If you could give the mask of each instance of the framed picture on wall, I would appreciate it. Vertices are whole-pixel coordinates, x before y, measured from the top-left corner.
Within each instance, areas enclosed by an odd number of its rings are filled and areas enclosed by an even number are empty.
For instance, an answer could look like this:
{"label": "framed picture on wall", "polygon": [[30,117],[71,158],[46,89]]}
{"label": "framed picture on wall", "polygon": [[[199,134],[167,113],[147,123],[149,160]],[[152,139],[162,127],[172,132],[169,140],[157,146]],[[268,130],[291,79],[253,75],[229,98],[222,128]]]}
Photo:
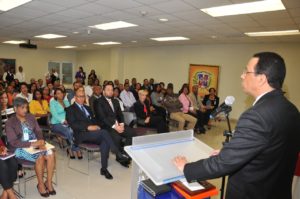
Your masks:
{"label": "framed picture on wall", "polygon": [[198,85],[198,93],[201,98],[205,97],[203,96],[209,93],[208,90],[213,87],[217,92],[218,88],[219,70],[219,66],[209,65],[204,65],[190,64],[189,75],[189,82],[190,90],[192,90],[192,86],[197,85]]}
{"label": "framed picture on wall", "polygon": [[16,59],[12,59],[0,58],[0,72],[1,80],[3,75],[3,74],[12,68],[13,69],[13,73],[15,73],[16,69]]}

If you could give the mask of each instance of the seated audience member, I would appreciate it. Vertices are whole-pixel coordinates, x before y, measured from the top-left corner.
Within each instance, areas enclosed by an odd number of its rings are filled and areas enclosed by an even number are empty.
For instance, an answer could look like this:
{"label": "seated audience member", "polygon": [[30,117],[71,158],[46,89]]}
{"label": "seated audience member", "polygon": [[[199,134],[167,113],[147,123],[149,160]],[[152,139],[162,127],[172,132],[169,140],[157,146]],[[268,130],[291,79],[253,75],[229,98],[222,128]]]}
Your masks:
{"label": "seated audience member", "polygon": [[204,114],[204,125],[207,125],[209,130],[211,127],[211,126],[209,122],[210,120],[210,115],[219,105],[219,98],[216,94],[216,92],[215,88],[210,88],[209,90],[209,94],[204,96],[203,101],[204,102],[202,102],[205,107],[206,111]]}
{"label": "seated audience member", "polygon": [[124,105],[125,110],[128,111],[133,111],[133,105],[136,101],[135,97],[133,96],[132,92],[129,91],[129,84],[125,84],[124,86],[124,90],[121,92],[120,97]]}
{"label": "seated audience member", "polygon": [[[7,120],[6,126],[6,132],[8,140],[9,146],[9,150],[15,153],[16,157],[19,159],[30,161],[35,163],[35,170],[38,182],[37,188],[39,193],[43,197],[50,197],[48,196],[57,194],[53,187],[52,182],[53,175],[55,167],[55,156],[53,150],[46,150],[45,146],[45,142],[43,138],[42,132],[34,116],[28,113],[28,103],[26,99],[22,98],[16,98],[14,101],[14,107],[16,114]],[[29,147],[40,148],[43,152],[32,154],[27,152],[24,148],[28,148]],[[46,181],[43,179],[45,169],[46,167],[47,175]]]}
{"label": "seated audience member", "polygon": [[201,111],[199,111],[195,110],[192,102],[190,98],[189,97],[189,88],[188,84],[183,84],[183,85],[179,93],[180,94],[179,99],[183,106],[182,108],[182,112],[190,115],[197,118],[197,123],[195,127],[195,132],[205,133],[205,129],[203,125],[203,115]]}
{"label": "seated audience member", "polygon": [[154,89],[152,93],[151,94],[151,99],[153,107],[155,108],[157,113],[162,116],[163,119],[166,120],[167,112],[166,114],[166,109],[164,108],[162,102],[163,104],[164,95],[161,91],[161,87],[160,84],[155,84],[154,87]]}
{"label": "seated audience member", "polygon": [[20,93],[16,95],[16,98],[19,97],[27,100],[28,104],[32,99],[32,94],[30,93],[28,93],[28,88],[27,84],[23,82],[23,83],[20,84]]}
{"label": "seated audience member", "polygon": [[102,91],[102,86],[98,85],[94,85],[93,88],[93,94],[89,99],[89,104],[91,109],[94,115],[94,110],[93,105],[94,107],[94,101],[99,98],[101,97]]}
{"label": "seated audience member", "polygon": [[50,81],[48,84],[47,82],[47,86],[49,89],[49,93],[52,98],[54,95],[54,88],[52,83]]}
{"label": "seated audience member", "polygon": [[129,79],[125,79],[124,82],[125,85],[127,83],[130,84]]}
{"label": "seated audience member", "polygon": [[100,80],[99,79],[95,79],[94,82],[94,84],[92,85],[100,86]]}
{"label": "seated audience member", "polygon": [[75,93],[75,103],[70,106],[67,110],[67,120],[74,132],[74,136],[76,144],[85,143],[91,143],[99,145],[101,156],[101,168],[100,173],[108,179],[112,179],[113,178],[107,169],[108,164],[108,158],[110,149],[116,154],[116,158],[118,162],[119,162],[124,166],[128,167],[129,158],[126,156],[124,156],[116,146],[110,136],[108,132],[98,125],[91,111],[90,107],[84,105],[85,97],[86,96],[84,90],[80,90],[78,89]]}
{"label": "seated audience member", "polygon": [[107,83],[103,88],[103,94],[99,99],[95,101],[94,106],[96,118],[102,128],[108,130],[115,144],[119,149],[119,150],[123,151],[122,139],[124,138],[125,140],[125,146],[133,144],[132,143],[132,137],[136,136],[136,135],[133,129],[129,127],[124,124],[124,118],[118,100],[113,98],[113,86],[112,81],[111,83]]}
{"label": "seated audience member", "polygon": [[78,159],[82,159],[82,155],[78,146],[75,145],[73,139],[73,131],[70,127],[66,119],[66,113],[65,109],[70,106],[70,104],[66,98],[65,100],[65,93],[63,89],[59,88],[58,87],[55,91],[54,95],[54,99],[50,101],[50,105],[51,119],[50,124],[51,122],[51,129],[53,132],[63,136],[63,137],[67,138],[68,143],[70,146],[70,150],[68,147],[67,151],[67,155],[70,156],[70,160],[75,158],[74,153],[76,153]]}
{"label": "seated audience member", "polygon": [[120,89],[116,87],[113,89],[113,95],[114,99],[118,100],[122,113],[125,109],[124,108],[124,105],[120,97]]}
{"label": "seated audience member", "polygon": [[[134,92],[136,88],[137,80],[136,78],[132,78],[131,81],[130,91],[133,92]],[[137,98],[137,100],[138,100],[138,99]]]}
{"label": "seated audience member", "polygon": [[114,81],[114,85],[115,87],[119,87],[120,82],[118,81],[120,80],[116,79]]}
{"label": "seated audience member", "polygon": [[36,83],[36,82],[35,78],[31,78],[30,81],[30,85]]}
{"label": "seated audience member", "polygon": [[168,127],[165,121],[165,119],[155,113],[155,109],[151,106],[150,107],[149,102],[146,98],[148,91],[144,90],[140,90],[139,93],[139,100],[134,104],[134,108],[137,118],[137,123],[138,125],[147,127],[156,128],[158,133],[164,133],[169,131]]}
{"label": "seated audience member", "polygon": [[13,105],[13,101],[17,94],[17,93],[14,92],[14,88],[10,85],[8,87],[7,85],[6,91],[8,100],[7,104],[9,105],[7,106],[11,106]]}
{"label": "seated audience member", "polygon": [[119,89],[121,93],[124,89],[124,85],[122,84],[118,84],[120,85],[116,88],[120,88]]}
{"label": "seated audience member", "polygon": [[13,108],[13,106],[9,106],[8,104],[8,100],[7,95],[5,92],[0,92],[1,111],[1,117],[2,125],[2,129],[6,128],[5,127],[5,124],[9,117],[10,118],[15,112]]}
{"label": "seated audience member", "polygon": [[107,84],[108,82],[108,80],[104,80],[103,82],[103,86]]}
{"label": "seated audience member", "polygon": [[150,93],[154,90],[154,86],[155,82],[154,84],[154,78],[150,78],[149,80],[150,92],[148,93],[152,94]]}
{"label": "seated audience member", "polygon": [[131,91],[134,96],[134,97],[136,100],[136,102],[139,98],[138,95],[138,91],[141,90],[141,84],[140,83],[136,83],[135,89],[132,91]]}
{"label": "seated audience member", "polygon": [[86,95],[89,97],[91,97],[93,94],[93,89],[92,84],[93,86],[93,80],[92,79],[88,79],[88,85],[87,85],[84,87]]}
{"label": "seated audience member", "polygon": [[75,91],[80,87],[82,87],[82,84],[79,82],[75,81],[73,84],[73,90],[70,90],[70,91],[67,96],[67,98],[71,104],[71,100],[74,98],[75,94]]}
{"label": "seated audience member", "polygon": [[[15,182],[17,178],[17,173],[18,165],[16,160],[14,157],[4,160],[0,160],[0,183],[3,189],[3,191],[0,197],[2,199],[17,199],[17,198],[14,193],[13,187]],[[0,138],[0,156],[4,156],[7,155],[7,149],[5,145]],[[2,127],[0,127],[1,129],[2,132]]]}
{"label": "seated audience member", "polygon": [[[192,88],[192,92],[191,92],[188,94],[189,98],[191,101],[193,108],[199,115],[198,117],[201,117],[202,119],[197,121],[197,122],[198,124],[195,126],[202,126],[204,129],[204,114],[206,110],[205,111],[205,106],[203,106],[201,98],[198,93],[198,85],[194,85]],[[198,122],[202,122],[200,124]]]}
{"label": "seated audience member", "polygon": [[144,85],[140,88],[143,90],[149,90],[147,91],[151,92],[151,90],[148,79],[144,79],[143,84]]}
{"label": "seated audience member", "polygon": [[37,84],[37,88],[39,89],[43,89],[44,88],[44,84],[42,79],[38,79]]}
{"label": "seated audience member", "polygon": [[44,126],[48,126],[48,118],[50,110],[49,109],[49,105],[47,101],[43,99],[42,94],[40,90],[35,90],[33,94],[33,99],[29,104],[29,110],[31,114],[35,116],[39,125]]}
{"label": "seated audience member", "polygon": [[[3,135],[2,132],[5,128],[5,125],[8,119],[14,115],[15,113],[13,106],[8,105],[8,103],[7,96],[5,92],[0,92],[1,112],[1,123],[2,125],[0,127],[1,128],[0,137],[4,136]],[[22,166],[23,165],[18,164],[18,174],[19,178],[22,178],[24,176],[24,172]]]}
{"label": "seated audience member", "polygon": [[[84,103],[85,103],[85,105],[89,106],[89,97],[86,95]],[[76,91],[75,89],[75,93],[77,90],[83,90],[84,91],[85,90],[83,86],[79,87]],[[75,95],[71,100],[71,104],[73,104],[75,101]]]}
{"label": "seated audience member", "polygon": [[51,101],[52,97],[50,94],[50,90],[49,87],[45,86],[47,87],[45,87],[42,89],[42,93],[43,99],[47,101],[48,103],[49,105],[50,103],[50,99]]}
{"label": "seated audience member", "polygon": [[30,83],[29,89],[30,87],[29,92],[29,93],[33,94],[35,91],[36,89],[37,91],[37,84],[36,83],[32,83],[31,85]]}
{"label": "seated audience member", "polygon": [[196,125],[197,119],[194,117],[188,114],[182,112],[182,104],[179,100],[177,96],[177,95],[174,94],[172,86],[168,86],[167,90],[167,94],[164,99],[163,103],[167,110],[170,114],[170,118],[174,120],[178,121],[179,125],[178,126],[178,130],[183,130],[184,128],[185,123],[187,120],[188,124],[187,129],[194,129],[195,125]]}

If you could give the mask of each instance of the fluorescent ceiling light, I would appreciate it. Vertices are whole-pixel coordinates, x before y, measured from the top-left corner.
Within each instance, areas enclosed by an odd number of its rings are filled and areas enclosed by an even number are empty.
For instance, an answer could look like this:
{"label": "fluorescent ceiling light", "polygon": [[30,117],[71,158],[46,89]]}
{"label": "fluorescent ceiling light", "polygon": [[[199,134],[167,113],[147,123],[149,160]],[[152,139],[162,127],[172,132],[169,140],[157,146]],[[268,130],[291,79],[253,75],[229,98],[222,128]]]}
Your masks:
{"label": "fluorescent ceiling light", "polygon": [[164,18],[160,18],[159,21],[164,22],[170,21],[168,19]]}
{"label": "fluorescent ceiling light", "polygon": [[67,45],[63,46],[58,46],[55,48],[68,49],[73,48],[77,48],[77,46],[74,46]]}
{"label": "fluorescent ceiling light", "polygon": [[26,43],[26,41],[22,40],[12,40],[8,41],[4,41],[3,43],[10,44],[17,44]]}
{"label": "fluorescent ceiling light", "polygon": [[154,38],[150,38],[151,40],[160,41],[170,41],[185,40],[189,40],[189,38],[184,37],[180,36],[177,36],[173,37],[164,37]]}
{"label": "fluorescent ceiling light", "polygon": [[294,35],[298,35],[300,34],[299,30],[285,30],[283,31],[273,31],[257,32],[247,32],[243,34],[245,34],[252,37],[267,36],[279,36]]}
{"label": "fluorescent ceiling light", "polygon": [[33,0],[0,0],[0,10],[3,11],[7,11],[19,6],[29,2]]}
{"label": "fluorescent ceiling light", "polygon": [[115,22],[105,23],[92,26],[88,26],[90,27],[103,30],[107,30],[116,29],[123,28],[134,27],[138,25],[122,21],[117,21]]}
{"label": "fluorescent ceiling light", "polygon": [[62,35],[52,34],[46,34],[42,35],[34,36],[38,38],[49,39],[62,38],[67,36]]}
{"label": "fluorescent ceiling light", "polygon": [[92,44],[99,45],[111,45],[122,44],[119,42],[107,41],[109,42],[100,42],[94,43]]}
{"label": "fluorescent ceiling light", "polygon": [[228,5],[202,9],[200,10],[214,17],[226,16],[233,15],[247,14],[254,13],[267,12],[272,11],[285,10],[285,8],[281,1],[282,0],[262,0],[264,1],[259,1],[244,3]]}

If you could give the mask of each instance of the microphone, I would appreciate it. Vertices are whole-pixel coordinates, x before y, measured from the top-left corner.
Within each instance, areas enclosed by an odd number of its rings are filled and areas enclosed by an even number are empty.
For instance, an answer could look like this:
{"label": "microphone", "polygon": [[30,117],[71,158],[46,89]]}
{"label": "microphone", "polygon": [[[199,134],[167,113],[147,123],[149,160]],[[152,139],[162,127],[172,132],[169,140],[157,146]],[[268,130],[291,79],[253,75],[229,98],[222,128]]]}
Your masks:
{"label": "microphone", "polygon": [[225,101],[211,113],[210,118],[214,118],[218,115],[223,112],[227,114],[227,113],[231,112],[232,108],[233,107],[231,107],[235,100],[236,99],[232,96],[227,96],[225,99]]}

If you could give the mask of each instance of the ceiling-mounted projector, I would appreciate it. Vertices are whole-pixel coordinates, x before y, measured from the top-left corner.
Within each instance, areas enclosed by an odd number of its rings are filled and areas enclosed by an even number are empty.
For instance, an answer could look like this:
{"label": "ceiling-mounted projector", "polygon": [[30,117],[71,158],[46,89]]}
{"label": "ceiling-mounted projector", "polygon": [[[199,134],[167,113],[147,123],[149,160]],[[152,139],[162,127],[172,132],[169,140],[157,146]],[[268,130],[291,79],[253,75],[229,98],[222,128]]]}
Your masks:
{"label": "ceiling-mounted projector", "polygon": [[19,44],[19,47],[22,48],[33,49],[37,49],[37,45],[33,44],[32,45],[29,39],[27,43],[25,43]]}

